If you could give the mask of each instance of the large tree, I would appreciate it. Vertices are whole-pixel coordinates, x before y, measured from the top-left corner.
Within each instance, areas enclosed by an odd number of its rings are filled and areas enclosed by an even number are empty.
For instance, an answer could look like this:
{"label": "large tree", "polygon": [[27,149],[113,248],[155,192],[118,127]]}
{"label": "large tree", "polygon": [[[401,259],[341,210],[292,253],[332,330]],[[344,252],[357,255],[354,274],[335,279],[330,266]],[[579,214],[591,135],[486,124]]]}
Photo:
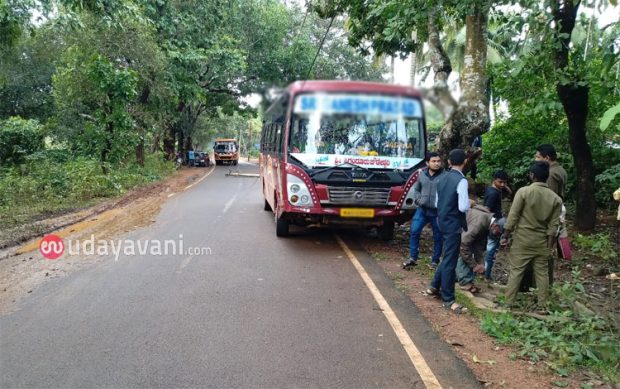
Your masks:
{"label": "large tree", "polygon": [[[592,230],[596,224],[595,166],[592,154],[592,140],[601,140],[597,122],[599,118],[589,115],[593,106],[595,115],[601,115],[601,107],[610,107],[618,96],[613,86],[618,80],[611,70],[618,65],[618,49],[617,45],[618,29],[610,28],[608,34],[598,28],[596,18],[578,14],[580,7],[594,5],[570,0],[548,0],[543,2],[528,1],[521,4],[524,11],[507,19],[521,25],[523,30],[522,39],[525,50],[512,60],[512,65],[499,77],[512,79],[513,87],[509,94],[514,96],[520,90],[522,96],[536,103],[529,108],[532,121],[536,122],[542,114],[548,118],[542,127],[561,131],[565,139],[556,140],[560,146],[566,145],[570,151],[575,181],[574,199],[576,203],[575,226],[581,230]],[[535,98],[530,95],[532,90],[538,91]],[[548,134],[542,134],[542,138],[549,140]],[[591,95],[593,89],[597,96],[593,99]],[[604,145],[596,145],[600,149],[605,149]],[[513,106],[510,111],[521,109]]]}
{"label": "large tree", "polygon": [[576,22],[578,9],[581,1],[565,0],[548,1],[552,11],[554,26],[553,32],[554,62],[556,70],[559,74],[556,89],[568,120],[569,142],[574,161],[577,180],[576,203],[575,227],[584,230],[593,230],[596,222],[596,201],[593,195],[595,176],[593,166],[591,149],[586,134],[586,123],[588,115],[588,103],[589,87],[583,74],[579,73],[569,61],[571,36]]}
{"label": "large tree", "polygon": [[[355,0],[327,0],[315,7],[323,17],[330,17],[339,13],[344,13],[349,17],[350,43],[367,53],[372,50],[377,54],[401,55],[405,56],[412,52],[420,52],[425,41],[428,46],[430,62],[434,73],[434,87],[424,92],[425,96],[439,108],[446,121],[440,133],[439,149],[445,156],[452,148],[459,147],[469,149],[473,139],[488,130],[489,122],[486,69],[487,51],[487,31],[490,2],[473,0],[465,2],[448,1],[430,2],[415,0],[393,0],[371,3]],[[452,64],[442,45],[441,33],[446,21],[455,20],[465,25],[465,44],[463,65],[460,75],[461,96],[457,100],[449,90],[447,81],[452,71]],[[370,47],[366,47],[366,42],[370,42]]]}

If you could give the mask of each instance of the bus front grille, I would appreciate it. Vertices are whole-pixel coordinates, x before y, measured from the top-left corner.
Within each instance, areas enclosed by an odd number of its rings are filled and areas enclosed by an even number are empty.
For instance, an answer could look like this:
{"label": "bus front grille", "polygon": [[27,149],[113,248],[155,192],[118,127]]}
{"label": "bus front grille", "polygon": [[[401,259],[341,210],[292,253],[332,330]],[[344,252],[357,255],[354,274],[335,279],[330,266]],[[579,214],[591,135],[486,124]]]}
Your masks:
{"label": "bus front grille", "polygon": [[333,205],[371,206],[383,206],[387,205],[390,193],[390,188],[374,188],[352,187],[328,187],[329,199],[328,204]]}

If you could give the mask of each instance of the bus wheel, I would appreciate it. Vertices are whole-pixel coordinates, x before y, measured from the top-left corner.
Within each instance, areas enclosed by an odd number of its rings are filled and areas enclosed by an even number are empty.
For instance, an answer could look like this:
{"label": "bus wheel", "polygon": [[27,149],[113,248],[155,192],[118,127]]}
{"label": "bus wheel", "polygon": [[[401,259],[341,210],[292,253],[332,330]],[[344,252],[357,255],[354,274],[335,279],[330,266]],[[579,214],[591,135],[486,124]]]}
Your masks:
{"label": "bus wheel", "polygon": [[238,162],[236,159],[234,162],[233,160],[233,164],[235,167],[238,163]]}
{"label": "bus wheel", "polygon": [[277,218],[276,221],[276,235],[279,237],[287,237],[289,234],[289,221],[285,219],[281,218]]}
{"label": "bus wheel", "polygon": [[264,210],[267,211],[272,211],[272,209],[270,205],[266,199],[264,201]]}
{"label": "bus wheel", "polygon": [[390,222],[384,222],[384,224],[378,228],[377,233],[378,231],[378,236],[381,240],[388,241],[393,239],[394,235],[394,229],[395,225],[393,221],[388,221]]}

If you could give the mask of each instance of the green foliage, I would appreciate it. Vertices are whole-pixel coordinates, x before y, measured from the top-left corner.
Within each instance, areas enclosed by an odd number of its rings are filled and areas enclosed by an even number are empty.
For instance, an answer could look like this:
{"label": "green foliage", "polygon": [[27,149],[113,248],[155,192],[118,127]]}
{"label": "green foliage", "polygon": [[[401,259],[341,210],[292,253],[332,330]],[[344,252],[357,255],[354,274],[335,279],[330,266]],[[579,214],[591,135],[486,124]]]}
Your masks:
{"label": "green foliage", "polygon": [[515,344],[519,349],[517,356],[536,362],[546,360],[556,371],[560,375],[566,375],[569,370],[585,366],[601,371],[614,371],[620,363],[620,350],[617,345],[620,340],[603,318],[589,314],[576,312],[573,308],[574,301],[585,292],[582,284],[573,281],[553,286],[551,302],[552,300],[551,314],[543,320],[523,315],[487,313],[481,323],[483,331],[504,344]]}
{"label": "green foliage", "polygon": [[111,155],[115,161],[121,160],[132,150],[131,146],[136,144],[137,133],[133,132],[134,122],[128,110],[130,103],[137,94],[137,75],[135,71],[121,67],[98,54],[87,56],[76,49],[67,51],[66,64],[60,67],[54,78],[54,94],[59,112],[62,116],[60,123],[65,130],[56,133],[59,141],[66,141],[83,155],[96,155],[104,164]]}
{"label": "green foliage", "polygon": [[38,119],[42,122],[52,115],[54,109],[51,91],[51,78],[54,71],[53,59],[59,42],[49,28],[41,28],[36,35],[23,37],[17,41],[13,49],[5,53],[0,61],[0,118],[7,118],[11,116],[19,116],[30,119]]}
{"label": "green foliage", "polygon": [[18,164],[24,161],[27,155],[40,150],[44,148],[44,136],[42,127],[37,120],[25,120],[18,117],[12,117],[8,119],[0,122],[0,165],[7,164]]}
{"label": "green foliage", "polygon": [[602,233],[586,235],[585,234],[577,233],[573,238],[573,243],[584,251],[600,257],[605,260],[609,261],[618,257],[618,255],[608,233]]}
{"label": "green foliage", "polygon": [[[617,188],[620,188],[620,163],[612,166],[605,170],[596,177],[597,191],[595,195],[599,203],[604,204],[614,205],[612,194]],[[614,160],[610,158],[610,160]]]}
{"label": "green foliage", "polygon": [[[496,124],[483,138],[484,156],[479,166],[483,176],[488,180],[493,170],[502,167],[513,177],[515,189],[528,183],[527,170],[533,158],[536,146],[543,143],[552,143],[558,152],[559,161],[568,172],[567,199],[571,198],[576,188],[576,174],[568,141],[568,123],[562,106],[557,96],[556,85],[559,76],[554,69],[554,64],[549,57],[549,51],[544,51],[540,44],[534,41],[520,43],[524,54],[515,59],[490,66],[489,73],[493,83],[493,96],[497,119]],[[596,198],[599,205],[611,204],[610,195],[618,183],[616,178],[620,154],[613,144],[618,142],[615,131],[600,131],[600,119],[618,97],[614,72],[610,72],[610,66],[619,66],[609,55],[615,50],[610,43],[620,35],[620,30],[613,28],[604,33],[596,28],[596,24],[586,19],[578,21],[573,44],[578,45],[577,54],[572,57],[584,80],[589,87],[587,135],[591,150],[595,174],[600,176],[596,181]],[[601,44],[589,47],[588,60],[583,61],[585,39],[580,40],[579,33],[591,27],[590,35]],[[544,19],[549,16],[543,13],[532,16]],[[515,23],[524,17],[519,15],[511,19]]]}
{"label": "green foliage", "polygon": [[174,168],[171,163],[165,162],[161,154],[151,154],[147,156],[145,166],[141,167],[134,164],[119,164],[109,165],[110,173],[106,175],[102,174],[98,159],[91,157],[74,157],[66,150],[55,150],[35,153],[28,157],[24,169],[13,168],[4,170],[0,175],[0,228],[6,228],[32,220],[41,214],[48,214],[82,207],[90,204],[97,199],[116,196],[136,187],[162,178],[173,172]]}
{"label": "green foliage", "polygon": [[619,103],[605,111],[601,119],[600,126],[601,131],[603,131],[607,130],[614,119],[619,113],[620,115],[620,103]]}

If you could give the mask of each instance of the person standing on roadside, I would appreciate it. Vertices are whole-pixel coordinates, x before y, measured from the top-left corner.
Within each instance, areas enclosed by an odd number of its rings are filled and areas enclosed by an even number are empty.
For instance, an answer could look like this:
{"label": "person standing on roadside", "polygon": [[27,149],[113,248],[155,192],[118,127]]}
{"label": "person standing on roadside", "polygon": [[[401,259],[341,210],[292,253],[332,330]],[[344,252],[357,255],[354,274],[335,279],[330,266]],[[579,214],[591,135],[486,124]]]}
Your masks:
{"label": "person standing on roadside", "polygon": [[192,167],[195,165],[195,153],[193,149],[190,149],[188,152],[188,154],[189,166]]}
{"label": "person standing on roadside", "polygon": [[432,226],[434,244],[433,255],[431,261],[431,267],[436,268],[439,263],[442,249],[442,236],[438,225],[437,210],[436,206],[437,200],[437,184],[443,173],[442,162],[439,154],[435,152],[427,153],[426,160],[427,168],[421,170],[417,180],[413,187],[414,193],[414,202],[417,207],[415,214],[411,222],[410,239],[410,255],[408,260],[403,263],[403,269],[409,269],[417,264],[419,252],[419,247],[420,235],[424,227],[428,224]]}
{"label": "person standing on roadside", "polygon": [[[567,180],[567,174],[565,170],[557,161],[557,153],[555,147],[550,144],[541,144],[536,148],[535,159],[537,161],[546,161],[549,165],[549,176],[546,182],[550,189],[554,192],[564,201],[564,193]],[[568,238],[568,233],[565,226],[566,207],[562,204],[559,228],[558,226],[557,236],[563,238]],[[549,280],[550,284],[553,283],[553,278],[554,260],[553,256],[549,262]],[[531,277],[531,272],[526,276],[526,280]],[[531,280],[525,283],[530,284]]]}
{"label": "person standing on roadside", "polygon": [[549,188],[557,194],[563,201],[565,188],[567,177],[567,172],[557,161],[557,154],[554,146],[550,144],[542,144],[537,147],[535,157],[535,161],[546,161],[549,165],[549,177],[546,182]]}
{"label": "person standing on roadside", "polygon": [[[498,170],[493,173],[493,180],[491,185],[487,187],[485,191],[484,204],[493,214],[494,221],[499,225],[503,225],[505,220],[503,219],[502,206],[502,197],[505,192],[511,195],[511,189],[507,186],[508,174],[503,170]],[[487,281],[492,281],[492,270],[495,260],[496,253],[499,246],[499,236],[494,234],[489,234],[486,246],[486,252],[484,260],[485,272],[485,277]]]}
{"label": "person standing on roadside", "polygon": [[460,313],[467,310],[455,301],[455,285],[456,275],[455,270],[460,251],[462,231],[467,229],[466,213],[469,209],[471,204],[468,194],[468,184],[462,172],[466,159],[465,151],[461,149],[454,149],[449,153],[448,160],[451,169],[445,172],[437,187],[437,197],[438,223],[443,239],[443,258],[434,275],[429,287],[424,293],[431,295],[440,295],[443,301],[443,306],[455,313]]}
{"label": "person standing on roadside", "polygon": [[545,309],[548,296],[549,283],[548,272],[548,264],[557,239],[557,232],[562,204],[561,198],[551,190],[546,182],[549,176],[549,164],[544,161],[536,161],[531,165],[530,172],[531,184],[518,190],[512,204],[500,243],[503,246],[507,245],[510,234],[514,231],[509,255],[510,261],[510,270],[506,294],[506,301],[509,306],[513,304],[527,266],[531,263],[533,267],[536,284],[538,291],[538,304],[541,311]]}

